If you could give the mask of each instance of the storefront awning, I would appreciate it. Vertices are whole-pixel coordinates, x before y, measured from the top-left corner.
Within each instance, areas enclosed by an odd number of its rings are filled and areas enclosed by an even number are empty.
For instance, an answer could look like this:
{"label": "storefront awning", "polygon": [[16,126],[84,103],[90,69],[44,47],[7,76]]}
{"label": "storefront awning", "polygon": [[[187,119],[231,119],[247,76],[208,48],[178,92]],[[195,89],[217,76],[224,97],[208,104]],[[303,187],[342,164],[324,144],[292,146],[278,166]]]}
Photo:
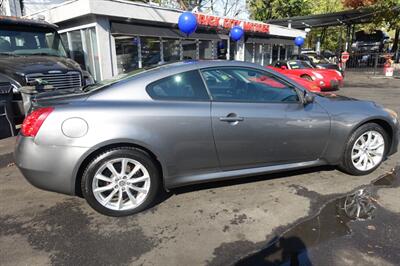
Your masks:
{"label": "storefront awning", "polygon": [[132,24],[116,22],[111,22],[111,33],[117,35],[147,36],[169,38],[179,38],[202,39],[210,40],[214,39],[217,40],[224,39],[228,39],[228,35],[218,33],[214,31],[210,31],[209,33],[205,32],[198,32],[191,34],[188,38],[177,29],[162,27],[158,26],[158,27],[144,25]]}

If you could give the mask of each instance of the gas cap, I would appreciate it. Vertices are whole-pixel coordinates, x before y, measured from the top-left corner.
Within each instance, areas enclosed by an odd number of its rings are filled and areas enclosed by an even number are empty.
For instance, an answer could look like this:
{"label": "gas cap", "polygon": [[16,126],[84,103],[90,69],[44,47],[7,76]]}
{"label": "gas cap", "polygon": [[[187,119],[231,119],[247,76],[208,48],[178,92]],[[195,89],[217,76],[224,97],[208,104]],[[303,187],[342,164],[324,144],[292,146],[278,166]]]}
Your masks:
{"label": "gas cap", "polygon": [[75,117],[73,118],[69,118],[65,120],[62,124],[62,131],[65,136],[72,138],[78,138],[82,137],[86,135],[88,130],[88,126],[87,122],[83,119],[81,118]]}

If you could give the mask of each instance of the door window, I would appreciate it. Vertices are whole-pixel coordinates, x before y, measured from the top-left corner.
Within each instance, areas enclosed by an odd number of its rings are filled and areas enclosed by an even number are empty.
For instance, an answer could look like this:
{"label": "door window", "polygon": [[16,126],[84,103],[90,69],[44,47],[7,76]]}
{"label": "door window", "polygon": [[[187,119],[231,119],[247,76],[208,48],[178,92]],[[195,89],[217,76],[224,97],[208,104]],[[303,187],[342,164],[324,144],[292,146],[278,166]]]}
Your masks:
{"label": "door window", "polygon": [[200,75],[198,71],[189,71],[183,73],[177,74],[164,78],[152,83],[147,86],[147,91],[150,96],[154,99],[163,100],[172,100],[195,101],[201,101],[210,100],[206,89]]}
{"label": "door window", "polygon": [[256,69],[246,68],[220,68],[218,69],[207,69],[202,71],[203,76],[208,88],[214,101],[247,102],[271,102],[275,103],[288,102],[298,102],[299,100],[296,90],[290,85],[268,73]]}

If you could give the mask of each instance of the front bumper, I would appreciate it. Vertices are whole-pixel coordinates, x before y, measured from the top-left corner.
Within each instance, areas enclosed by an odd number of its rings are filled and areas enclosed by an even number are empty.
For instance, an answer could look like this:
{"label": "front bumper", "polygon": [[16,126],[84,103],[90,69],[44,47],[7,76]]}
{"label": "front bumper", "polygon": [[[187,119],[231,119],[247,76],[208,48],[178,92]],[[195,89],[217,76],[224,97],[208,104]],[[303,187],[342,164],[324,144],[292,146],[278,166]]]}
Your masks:
{"label": "front bumper", "polygon": [[397,122],[394,129],[393,133],[391,146],[389,150],[388,155],[389,156],[397,152],[398,151],[398,147],[400,139],[400,126],[399,122]]}
{"label": "front bumper", "polygon": [[17,166],[28,181],[36,187],[46,190],[73,195],[75,194],[75,183],[77,170],[84,155],[89,150],[87,148],[64,146],[53,146],[37,145],[32,138],[18,135],[15,150],[15,161]]}

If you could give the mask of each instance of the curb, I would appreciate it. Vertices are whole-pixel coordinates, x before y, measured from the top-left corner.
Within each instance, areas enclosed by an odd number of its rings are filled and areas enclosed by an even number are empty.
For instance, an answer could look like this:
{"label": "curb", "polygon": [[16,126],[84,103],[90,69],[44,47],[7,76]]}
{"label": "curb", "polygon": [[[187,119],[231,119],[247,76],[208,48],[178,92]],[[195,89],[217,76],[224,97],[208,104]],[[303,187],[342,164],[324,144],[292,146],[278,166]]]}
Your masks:
{"label": "curb", "polygon": [[14,163],[14,158],[13,153],[8,153],[0,155],[0,168],[6,167],[7,166],[11,163]]}

